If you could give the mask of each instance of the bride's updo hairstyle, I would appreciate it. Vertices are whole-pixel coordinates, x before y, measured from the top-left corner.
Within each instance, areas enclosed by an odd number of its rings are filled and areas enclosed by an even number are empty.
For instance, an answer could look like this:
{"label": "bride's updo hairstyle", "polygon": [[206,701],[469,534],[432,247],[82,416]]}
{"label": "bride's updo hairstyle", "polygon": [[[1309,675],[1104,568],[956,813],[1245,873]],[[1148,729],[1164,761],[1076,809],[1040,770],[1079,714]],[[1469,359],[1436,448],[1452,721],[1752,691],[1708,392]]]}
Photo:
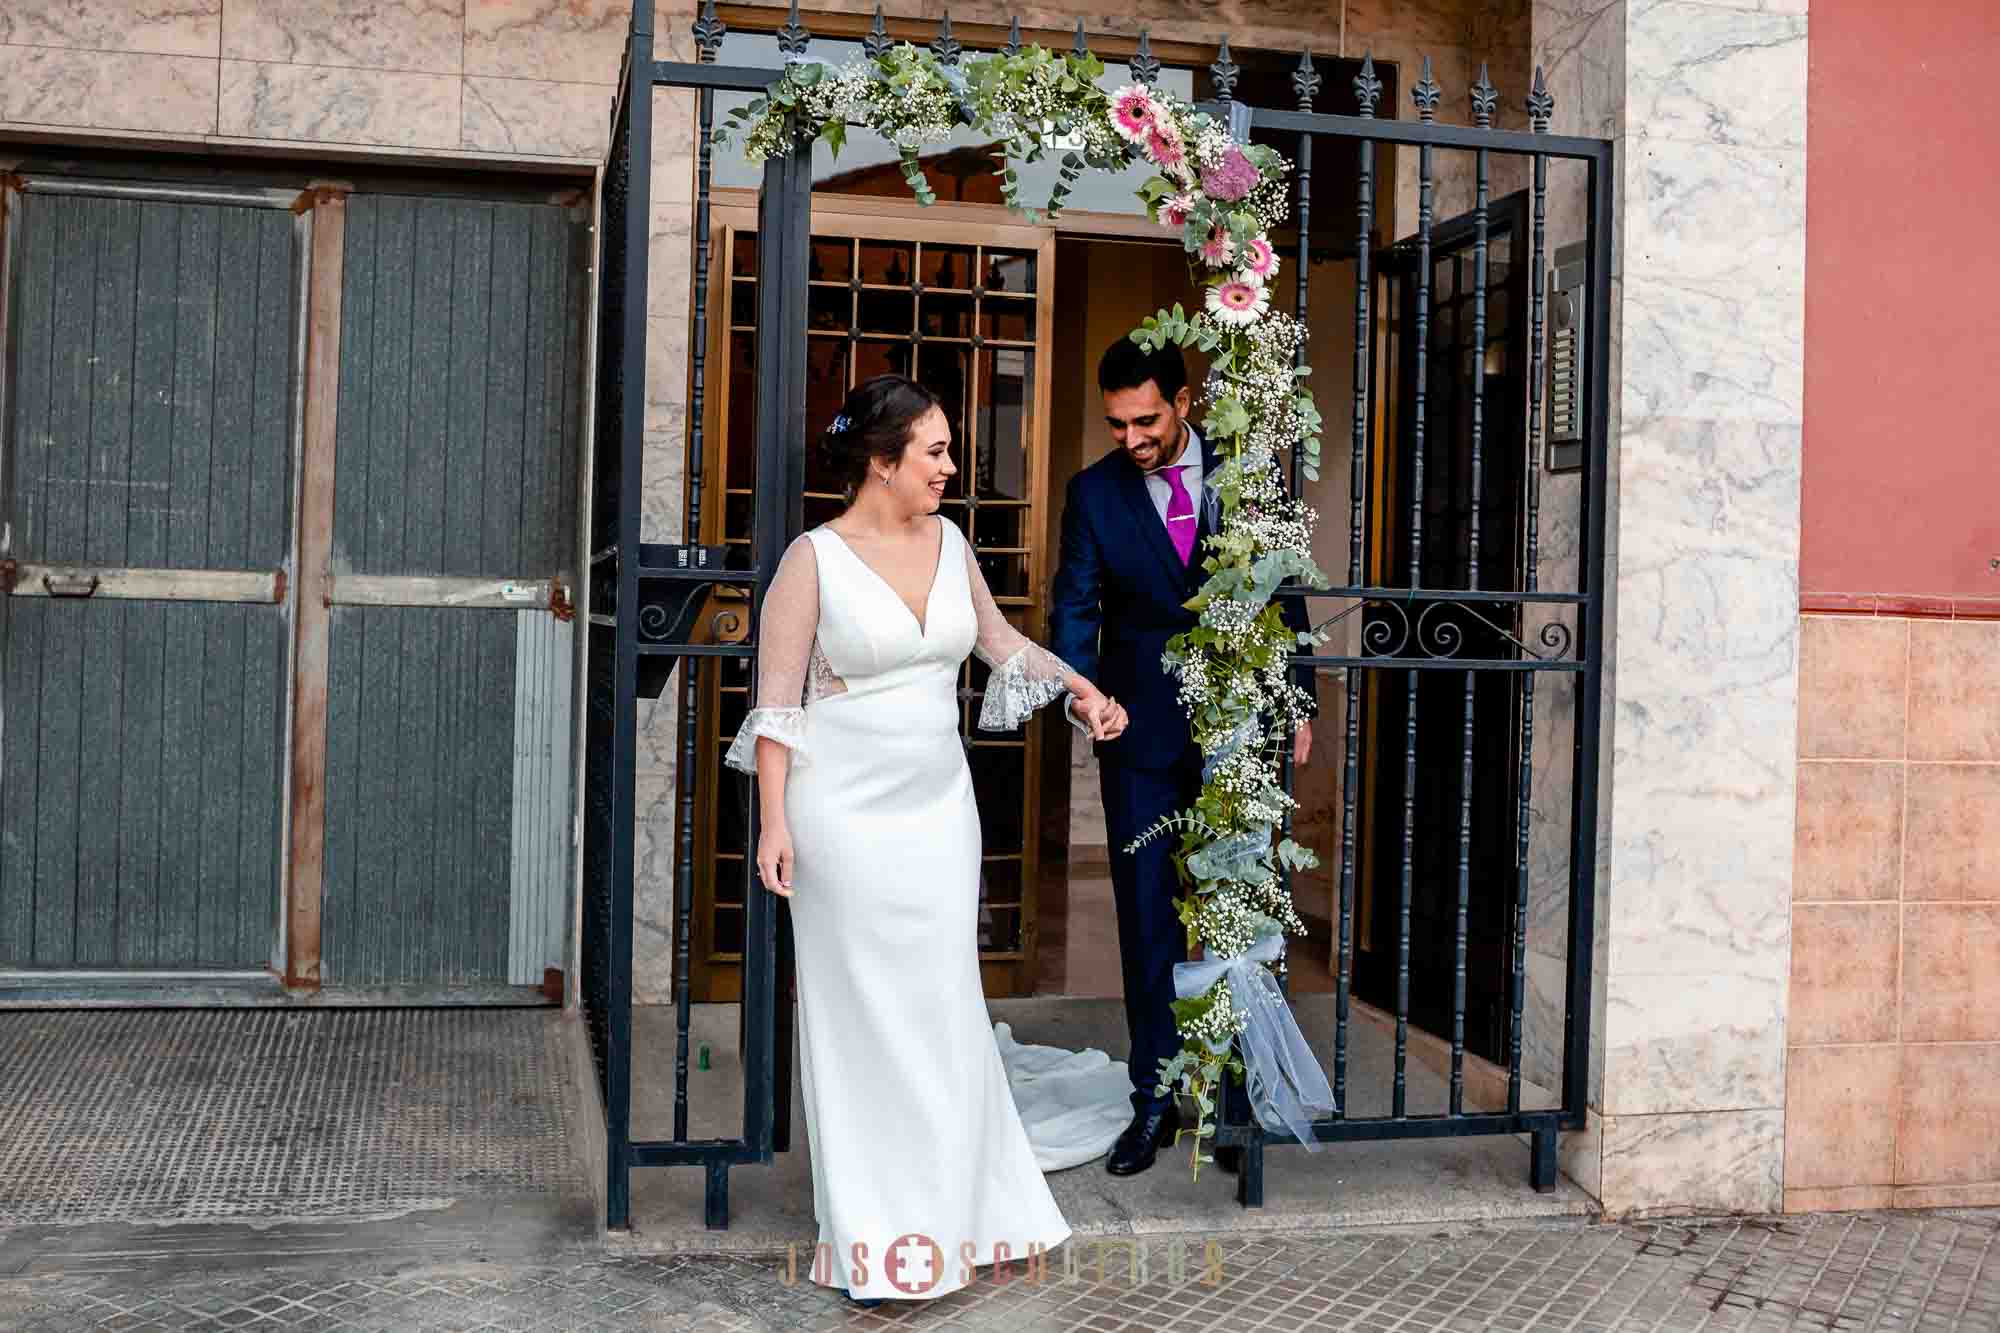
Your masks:
{"label": "bride's updo hairstyle", "polygon": [[822,457],[851,500],[868,476],[870,462],[877,458],[893,465],[901,459],[912,425],[929,411],[942,405],[938,397],[922,385],[901,375],[883,374],[864,381],[849,392],[838,413],[818,441]]}

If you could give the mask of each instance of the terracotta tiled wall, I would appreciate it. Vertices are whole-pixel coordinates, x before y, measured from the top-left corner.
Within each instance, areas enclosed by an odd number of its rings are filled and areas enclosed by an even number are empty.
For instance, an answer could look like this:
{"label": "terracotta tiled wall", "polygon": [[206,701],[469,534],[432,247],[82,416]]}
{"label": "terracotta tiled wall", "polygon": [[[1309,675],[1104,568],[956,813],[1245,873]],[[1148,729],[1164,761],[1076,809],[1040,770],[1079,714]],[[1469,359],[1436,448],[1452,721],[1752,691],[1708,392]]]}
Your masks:
{"label": "terracotta tiled wall", "polygon": [[2000,1204],[2000,621],[1810,614],[1803,619],[1800,666],[1800,754],[1783,1190],[1787,1211],[1888,1206],[1924,1207]]}

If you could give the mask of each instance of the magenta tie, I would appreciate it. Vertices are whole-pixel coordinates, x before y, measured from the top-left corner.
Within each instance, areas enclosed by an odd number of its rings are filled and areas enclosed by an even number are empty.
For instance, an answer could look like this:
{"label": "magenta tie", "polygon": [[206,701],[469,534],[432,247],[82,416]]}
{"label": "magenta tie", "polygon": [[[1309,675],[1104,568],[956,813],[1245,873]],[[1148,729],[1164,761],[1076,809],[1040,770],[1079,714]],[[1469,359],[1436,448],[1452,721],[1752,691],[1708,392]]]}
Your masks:
{"label": "magenta tie", "polygon": [[1193,506],[1181,475],[1184,465],[1177,465],[1164,469],[1171,493],[1166,513],[1166,525],[1175,548],[1184,566],[1189,560],[1196,541],[1196,527]]}

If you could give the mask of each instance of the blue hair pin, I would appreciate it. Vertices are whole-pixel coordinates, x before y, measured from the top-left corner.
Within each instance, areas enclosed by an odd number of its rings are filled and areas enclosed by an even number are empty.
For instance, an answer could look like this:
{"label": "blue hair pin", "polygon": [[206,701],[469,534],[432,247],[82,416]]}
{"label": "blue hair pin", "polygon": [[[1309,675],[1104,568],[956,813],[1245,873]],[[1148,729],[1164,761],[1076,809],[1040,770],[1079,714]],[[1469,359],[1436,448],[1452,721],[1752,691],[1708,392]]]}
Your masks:
{"label": "blue hair pin", "polygon": [[845,432],[851,425],[849,418],[844,414],[839,414],[834,419],[829,428],[829,433],[837,434]]}

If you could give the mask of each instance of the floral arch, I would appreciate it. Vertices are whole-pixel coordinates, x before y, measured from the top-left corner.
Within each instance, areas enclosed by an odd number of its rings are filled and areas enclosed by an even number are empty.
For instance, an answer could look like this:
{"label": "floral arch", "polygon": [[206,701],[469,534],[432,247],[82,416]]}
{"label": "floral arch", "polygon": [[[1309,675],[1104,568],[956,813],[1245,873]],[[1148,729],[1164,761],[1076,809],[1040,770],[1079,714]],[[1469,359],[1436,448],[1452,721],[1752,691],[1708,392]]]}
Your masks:
{"label": "floral arch", "polygon": [[[1294,1131],[1335,1108],[1266,964],[1281,958],[1284,935],[1305,933],[1282,872],[1313,867],[1317,858],[1283,832],[1294,801],[1282,782],[1291,733],[1306,718],[1307,696],[1290,682],[1289,654],[1325,636],[1294,632],[1283,621],[1273,592],[1288,578],[1327,587],[1310,554],[1315,512],[1284,487],[1282,458],[1291,450],[1306,476],[1317,478],[1321,420],[1304,380],[1305,325],[1270,306],[1269,287],[1280,266],[1269,233],[1288,216],[1290,162],[1267,146],[1237,141],[1226,124],[1164,91],[1140,84],[1102,91],[1103,64],[1095,55],[1030,46],[948,62],[905,42],[837,69],[800,61],[715,133],[719,143],[738,137],[752,163],[818,139],[838,154],[852,127],[872,130],[897,146],[903,174],[919,203],[935,202],[920,159],[921,148],[966,127],[994,137],[1004,201],[1031,221],[1058,212],[1082,172],[1148,165],[1156,172],[1138,191],[1151,220],[1181,234],[1191,268],[1206,287],[1201,310],[1160,310],[1129,335],[1145,347],[1194,347],[1211,358],[1202,428],[1223,461],[1210,483],[1219,494],[1221,522],[1200,556],[1207,579],[1189,604],[1199,623],[1170,642],[1166,656],[1204,759],[1203,784],[1194,806],[1164,819],[1138,841],[1175,835],[1184,889],[1177,910],[1206,962],[1181,974],[1174,1007],[1184,1047],[1159,1069],[1160,1084],[1190,1095],[1199,1109],[1192,1158],[1198,1174],[1223,1077],[1249,1077],[1253,1104],[1271,1105]],[[1058,162],[1057,184],[1042,210],[1023,202],[1017,165],[1052,157]]]}

